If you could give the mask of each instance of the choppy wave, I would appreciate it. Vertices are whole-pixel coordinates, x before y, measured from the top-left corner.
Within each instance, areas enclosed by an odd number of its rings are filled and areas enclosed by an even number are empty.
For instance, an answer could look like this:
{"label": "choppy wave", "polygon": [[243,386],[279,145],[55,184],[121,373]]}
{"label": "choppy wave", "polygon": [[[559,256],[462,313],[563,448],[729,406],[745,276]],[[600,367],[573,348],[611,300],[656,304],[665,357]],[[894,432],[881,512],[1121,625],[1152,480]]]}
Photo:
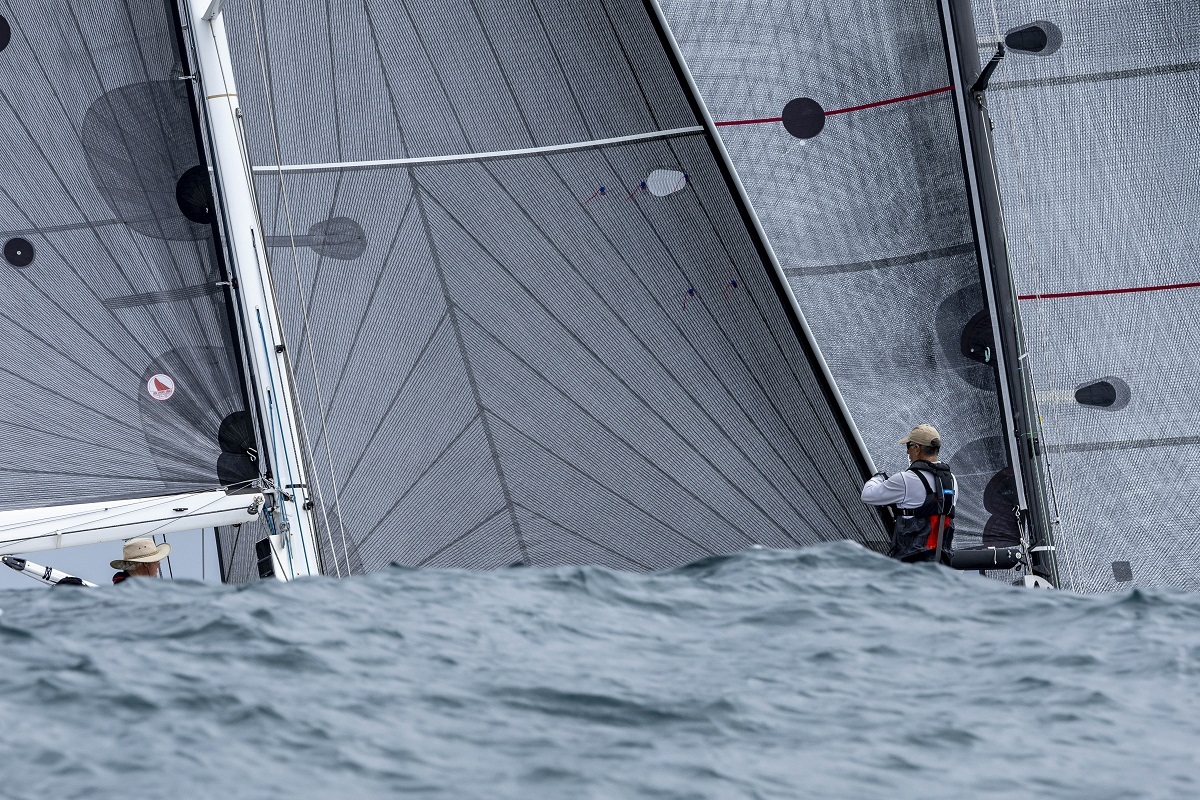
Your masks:
{"label": "choppy wave", "polygon": [[1013,588],[929,565],[900,565],[843,542],[794,552],[756,551],[645,576],[596,568],[514,569],[484,574],[395,568],[369,577],[233,587],[149,580],[101,590],[69,589],[0,592],[0,752],[5,753],[2,797],[306,798],[311,797],[519,798],[1192,798],[1200,796],[1200,596],[1141,591],[1093,597]]}

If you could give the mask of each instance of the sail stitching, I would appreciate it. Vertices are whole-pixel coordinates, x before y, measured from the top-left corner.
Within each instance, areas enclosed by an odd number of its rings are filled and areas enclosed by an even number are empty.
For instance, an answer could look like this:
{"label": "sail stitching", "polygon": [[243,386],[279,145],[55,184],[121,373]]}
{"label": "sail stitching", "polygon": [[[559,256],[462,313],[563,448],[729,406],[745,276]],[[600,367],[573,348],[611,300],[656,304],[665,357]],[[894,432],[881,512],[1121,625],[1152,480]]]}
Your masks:
{"label": "sail stitching", "polygon": [[[370,292],[362,308],[362,313],[346,351],[346,358],[335,381],[327,412],[331,413],[345,380],[345,376],[360,341],[363,330],[372,311],[382,283],[388,271],[380,268],[375,278]],[[413,197],[411,193],[400,215],[395,234],[384,257],[380,263],[387,266],[390,262],[413,204]]]}
{"label": "sail stitching", "polygon": [[[554,320],[571,339],[584,350],[638,402],[686,445],[688,449],[702,460],[731,487],[777,527],[784,531],[784,526],[751,495],[732,478],[724,473],[711,458],[689,439],[656,408],[630,385],[626,379],[619,375],[594,352],[591,347],[566,325],[510,271],[506,265],[488,248],[434,196],[430,195],[430,200],[435,204],[519,287],[544,313]],[[784,502],[790,504],[786,497]],[[797,516],[803,516],[797,511]]]}
{"label": "sail stitching", "polygon": [[378,522],[374,524],[352,548],[353,556],[361,557],[362,548],[379,530],[410,493],[418,487],[424,479],[474,426],[477,422],[481,422],[482,410],[467,420],[466,424],[455,434],[404,489],[392,504],[381,516]]}
{"label": "sail stitching", "polygon": [[[804,513],[792,503],[788,496],[734,438],[661,359],[658,354],[614,307],[609,301],[576,266],[512,193],[504,181],[499,180],[484,163],[482,168],[521,213],[542,239],[554,251],[621,326],[643,349],[650,358],[672,381],[746,462],[777,493],[784,503],[801,519],[807,523],[811,523]],[[606,364],[602,358],[546,306],[480,242],[472,236],[472,238],[522,289],[582,347],[594,358],[636,398],[649,409],[678,436],[699,452],[686,436],[655,410],[652,404],[647,400]],[[722,387],[728,397],[733,398],[733,391],[714,372],[713,377]],[[770,442],[750,417],[745,414],[751,425],[770,447]],[[792,476],[796,477],[785,459],[776,451],[781,463]],[[760,509],[766,516],[770,516],[765,509]],[[443,207],[447,214],[451,213]]]}
{"label": "sail stitching", "polygon": [[[74,5],[69,2],[66,6],[86,54],[86,59],[92,70],[96,85],[101,93],[101,100],[114,120],[119,118],[111,95],[105,86],[101,72],[94,53],[88,43]],[[129,240],[145,263],[159,263],[159,259],[153,259],[145,252],[142,237],[131,235]],[[180,284],[185,283],[184,270],[174,249],[169,246],[166,250]],[[128,133],[123,126],[117,125],[118,138],[127,153],[135,154],[139,150],[129,142]],[[213,407],[217,407],[217,399],[210,394],[208,385],[194,387]],[[133,172],[140,190],[148,196],[149,192],[141,171],[134,166]],[[159,331],[166,343],[173,339],[164,328],[157,316],[151,315],[154,325]],[[204,325],[195,306],[186,304],[198,328],[203,329]],[[129,7],[125,6],[131,36],[140,54],[137,33],[133,30]],[[162,239],[166,240],[165,229],[161,217],[154,215],[154,223]],[[163,141],[168,139],[156,106],[155,111]],[[132,290],[136,288],[124,270],[117,268]],[[149,69],[142,58],[143,73]],[[120,264],[113,255],[114,264]]]}
{"label": "sail stitching", "polygon": [[468,0],[492,57],[496,64],[505,87],[529,139],[531,146],[536,146],[537,140],[526,114],[514,91],[510,77],[501,60],[487,26],[484,22],[476,0]]}
{"label": "sail stitching", "polygon": [[[460,310],[453,300],[422,201],[427,193],[410,173],[410,179],[413,183],[418,213],[438,279],[474,402],[480,414],[480,419],[505,502],[508,508],[523,563],[531,563],[513,503],[509,482],[501,461],[490,424],[485,413],[475,374],[461,330],[458,317]],[[430,195],[430,199],[437,203],[437,199]]]}
{"label": "sail stitching", "polygon": [[[492,409],[485,407],[485,411],[515,433],[583,477],[590,481],[634,510],[642,514],[676,535],[692,544],[709,555],[715,554],[711,549],[706,547],[652,512],[644,508],[633,500],[563,456],[552,448],[522,430]],[[519,506],[532,513],[536,513],[531,509],[518,503]]]}
{"label": "sail stitching", "polygon": [[383,427],[394,406],[399,400],[410,379],[415,376],[420,365],[442,326],[449,316],[448,309],[437,319],[429,335],[419,350],[412,364],[407,372],[399,382],[392,398],[381,414],[379,420],[362,446],[358,457],[354,464],[345,475],[344,485],[351,482],[373,444],[375,439]]}
{"label": "sail stitching", "polygon": [[[757,312],[762,325],[779,356],[792,376],[795,386],[803,397],[813,419],[821,419],[822,415],[810,394],[805,382],[801,377],[771,324],[751,286],[746,284],[746,295]],[[700,192],[693,190],[695,201],[726,256],[732,270],[737,270],[737,264],[720,229],[716,224]],[[752,377],[761,388],[764,397],[784,420],[787,427],[792,430],[791,423],[776,406],[774,396],[763,387],[757,375],[751,372]],[[810,441],[801,449],[817,474],[825,475],[828,470],[817,463]],[[817,425],[818,436],[823,435],[829,446],[828,452],[837,452],[837,443],[827,425]],[[846,504],[842,492],[832,492],[833,497],[847,518],[853,518],[853,514]],[[760,265],[768,275],[772,267],[764,251],[760,251]],[[672,142],[666,144],[678,161],[679,157]],[[838,538],[837,530],[832,533],[832,538]],[[763,239],[763,247],[768,246]]]}
{"label": "sail stitching", "polygon": [[[607,546],[542,514],[537,511],[522,504],[518,503],[517,508],[536,518],[548,523],[569,536],[588,543],[641,569],[648,571],[654,569],[651,566]],[[710,549],[708,554],[713,555]]]}
{"label": "sail stitching", "polygon": [[[765,433],[728,384],[721,380],[717,372],[704,353],[685,333],[674,315],[669,314],[627,259],[624,253],[609,237],[603,226],[599,225],[593,212],[587,211],[588,215],[596,225],[598,232],[618,256],[633,278],[653,300],[693,353],[704,365],[772,451],[789,470],[797,478],[787,459],[778,451],[773,440]],[[739,351],[734,346],[726,331],[709,308],[704,304],[705,312],[718,330],[744,370],[767,399],[770,406],[793,440],[803,448],[803,441],[787,422],[781,411],[775,404]],[[691,284],[693,278],[678,260],[644,210],[638,208],[641,215],[678,272]],[[546,164],[565,188],[570,189],[565,179],[549,158],[544,158]],[[601,151],[601,155],[608,167],[615,172],[615,168],[605,152]]]}
{"label": "sail stitching", "polygon": [[751,543],[757,543],[754,538],[707,501],[640,451],[627,439],[581,404],[539,370],[514,351],[502,340],[486,329],[479,321],[463,310],[463,316],[477,327],[501,349],[533,375],[538,378],[582,414],[617,441],[689,496],[711,511],[716,516]]}
{"label": "sail stitching", "polygon": [[[465,125],[463,123],[456,105],[452,100],[449,92],[446,88],[442,75],[429,51],[428,46],[418,27],[407,0],[401,0],[401,6],[407,16],[415,38],[419,45],[430,70],[433,74],[458,128],[464,142],[469,147],[473,147]],[[369,3],[364,1],[364,9],[370,19]],[[381,67],[386,77],[386,69],[381,60]]]}
{"label": "sail stitching", "polygon": [[420,568],[426,566],[439,556],[477,533],[494,520],[504,514],[505,508],[500,508],[473,527],[432,552],[414,566]]}

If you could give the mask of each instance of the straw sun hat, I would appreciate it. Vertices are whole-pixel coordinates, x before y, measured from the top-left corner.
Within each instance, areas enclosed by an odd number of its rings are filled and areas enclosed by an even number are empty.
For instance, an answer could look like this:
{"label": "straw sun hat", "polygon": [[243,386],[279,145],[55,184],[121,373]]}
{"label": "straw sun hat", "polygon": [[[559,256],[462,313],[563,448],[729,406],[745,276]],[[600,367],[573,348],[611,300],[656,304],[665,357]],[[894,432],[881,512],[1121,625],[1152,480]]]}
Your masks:
{"label": "straw sun hat", "polygon": [[171,545],[167,543],[156,546],[153,540],[149,538],[137,538],[124,543],[123,558],[110,562],[110,566],[115,569],[122,570],[128,569],[144,563],[161,561],[171,553]]}

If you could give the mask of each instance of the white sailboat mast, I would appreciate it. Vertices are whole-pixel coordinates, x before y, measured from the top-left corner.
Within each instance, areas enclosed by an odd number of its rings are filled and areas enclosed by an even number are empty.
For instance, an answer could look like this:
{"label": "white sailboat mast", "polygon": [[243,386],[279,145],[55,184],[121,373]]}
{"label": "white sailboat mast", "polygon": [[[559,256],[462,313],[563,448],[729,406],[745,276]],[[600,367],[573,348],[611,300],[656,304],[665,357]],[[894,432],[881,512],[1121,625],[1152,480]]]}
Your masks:
{"label": "white sailboat mast", "polygon": [[275,575],[283,579],[320,574],[312,494],[302,453],[302,439],[295,414],[296,402],[268,265],[249,159],[241,133],[241,113],[220,4],[209,0],[187,0],[183,3],[184,25],[190,31],[196,59],[195,67],[210,137],[212,163],[217,175],[224,221],[224,231],[238,288],[237,293],[250,367],[254,374],[253,389],[264,419],[279,503],[271,539],[276,561]]}

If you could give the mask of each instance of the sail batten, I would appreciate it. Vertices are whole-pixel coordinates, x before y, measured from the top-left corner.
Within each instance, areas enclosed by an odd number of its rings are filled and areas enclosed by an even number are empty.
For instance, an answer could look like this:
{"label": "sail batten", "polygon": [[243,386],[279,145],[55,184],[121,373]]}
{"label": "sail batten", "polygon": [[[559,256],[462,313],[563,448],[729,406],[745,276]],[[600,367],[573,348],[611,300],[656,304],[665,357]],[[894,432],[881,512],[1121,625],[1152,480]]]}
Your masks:
{"label": "sail batten", "polygon": [[658,130],[601,139],[566,143],[500,151],[453,154],[411,158],[403,158],[368,161],[266,166],[254,166],[253,172],[261,174],[359,170],[392,167],[412,167],[460,161],[480,161],[603,147],[617,144],[675,137],[705,132],[702,126],[689,126],[667,130]]}

